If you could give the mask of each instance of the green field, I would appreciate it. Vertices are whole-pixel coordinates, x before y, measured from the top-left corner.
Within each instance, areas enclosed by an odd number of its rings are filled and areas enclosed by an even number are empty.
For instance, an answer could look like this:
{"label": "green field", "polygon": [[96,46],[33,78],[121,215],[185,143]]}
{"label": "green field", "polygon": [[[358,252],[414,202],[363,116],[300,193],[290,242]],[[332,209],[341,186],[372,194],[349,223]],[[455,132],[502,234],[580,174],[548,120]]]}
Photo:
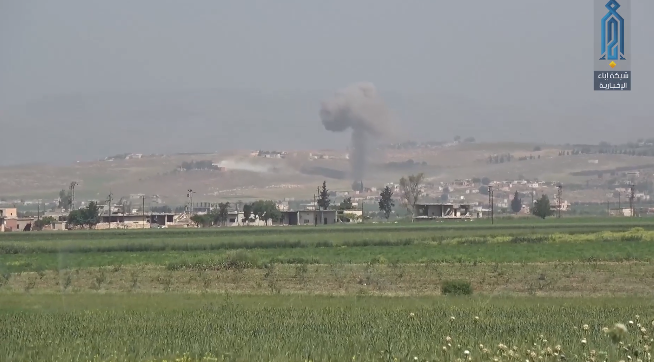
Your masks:
{"label": "green field", "polygon": [[[377,224],[330,227],[251,227],[219,229],[41,232],[0,234],[0,361],[159,361],[163,360],[276,361],[494,361],[550,361],[571,360],[590,361],[649,360],[650,330],[654,328],[654,222],[637,218],[573,218],[557,220],[504,220],[449,223]],[[474,295],[442,295],[441,286],[451,280],[470,284]],[[625,323],[626,332],[614,324]]]}

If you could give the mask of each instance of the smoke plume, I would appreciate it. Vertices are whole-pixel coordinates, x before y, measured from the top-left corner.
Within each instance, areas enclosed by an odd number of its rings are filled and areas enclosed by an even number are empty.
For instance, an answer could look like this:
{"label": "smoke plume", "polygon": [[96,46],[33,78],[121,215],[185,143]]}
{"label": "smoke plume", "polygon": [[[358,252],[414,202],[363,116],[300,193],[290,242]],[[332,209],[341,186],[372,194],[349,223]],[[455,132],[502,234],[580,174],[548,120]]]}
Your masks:
{"label": "smoke plume", "polygon": [[320,113],[321,120],[326,130],[334,132],[343,132],[352,129],[350,152],[349,156],[352,169],[352,176],[355,182],[363,180],[368,162],[368,155],[371,150],[371,143],[389,134],[392,123],[391,114],[378,94],[373,83],[359,82],[338,91],[330,98],[322,102]]}

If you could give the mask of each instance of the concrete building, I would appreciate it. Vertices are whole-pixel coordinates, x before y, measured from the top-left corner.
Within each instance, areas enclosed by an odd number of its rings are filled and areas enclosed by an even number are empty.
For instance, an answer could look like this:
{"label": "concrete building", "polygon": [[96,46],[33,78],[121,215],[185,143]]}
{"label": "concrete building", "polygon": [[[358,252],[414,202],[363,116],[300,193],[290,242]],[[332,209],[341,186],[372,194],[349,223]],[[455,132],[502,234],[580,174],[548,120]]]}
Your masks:
{"label": "concrete building", "polygon": [[32,225],[35,219],[33,218],[6,218],[4,223],[5,225],[5,231],[29,231],[32,229]]}
{"label": "concrete building", "polygon": [[287,225],[322,225],[335,224],[337,221],[337,210],[302,210],[298,211],[282,211],[282,224]]}
{"label": "concrete building", "polygon": [[12,218],[16,218],[18,217],[17,208],[0,208],[0,217],[8,218],[8,219]]}
{"label": "concrete building", "polygon": [[[359,209],[357,210],[341,210],[337,211],[337,215],[338,219],[342,222],[351,223],[358,223],[362,222],[363,214],[363,210]],[[355,216],[355,218],[348,218],[349,214]]]}
{"label": "concrete building", "polygon": [[416,214],[414,219],[419,220],[446,219],[464,219],[477,218],[481,217],[481,212],[474,212],[470,204],[460,204],[460,205],[444,203],[422,203],[416,205]]}

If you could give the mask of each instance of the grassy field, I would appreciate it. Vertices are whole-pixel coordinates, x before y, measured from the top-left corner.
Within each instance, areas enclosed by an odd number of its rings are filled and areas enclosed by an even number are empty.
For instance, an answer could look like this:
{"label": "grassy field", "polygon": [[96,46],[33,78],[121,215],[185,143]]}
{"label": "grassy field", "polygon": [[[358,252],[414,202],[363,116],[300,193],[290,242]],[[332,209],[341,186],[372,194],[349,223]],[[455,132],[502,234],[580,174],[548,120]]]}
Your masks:
{"label": "grassy field", "polygon": [[[654,224],[646,219],[610,219],[574,218],[557,220],[497,220],[495,226],[486,221],[428,224],[376,224],[334,227],[298,227],[161,230],[0,233],[0,359],[4,361],[173,361],[344,361],[506,361],[510,360],[547,361],[573,360],[590,361],[649,360],[650,329],[654,329]],[[473,296],[444,296],[441,287],[449,281],[471,284]]]}
{"label": "grassy field", "polygon": [[652,301],[631,298],[586,300],[526,298],[455,298],[443,299],[421,298],[241,296],[135,295],[117,296],[95,295],[55,298],[37,295],[5,298],[0,316],[0,335],[4,336],[0,350],[6,361],[47,360],[71,361],[152,360],[260,361],[471,361],[516,360],[539,361],[648,360],[651,339],[648,335],[654,313]]}

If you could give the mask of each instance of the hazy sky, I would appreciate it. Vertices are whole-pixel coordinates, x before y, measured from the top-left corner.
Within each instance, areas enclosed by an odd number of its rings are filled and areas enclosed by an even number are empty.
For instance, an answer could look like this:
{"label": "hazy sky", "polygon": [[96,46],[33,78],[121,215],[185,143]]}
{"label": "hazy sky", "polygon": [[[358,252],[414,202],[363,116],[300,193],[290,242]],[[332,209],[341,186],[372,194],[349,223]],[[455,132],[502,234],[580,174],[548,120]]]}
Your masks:
{"label": "hazy sky", "polygon": [[[266,124],[283,124],[278,148],[345,145],[350,137],[323,132],[325,137],[312,141],[311,132],[322,132],[318,114],[320,98],[355,81],[369,81],[392,96],[400,123],[413,130],[407,133],[421,138],[444,139],[463,132],[487,140],[518,138],[539,141],[584,142],[612,138],[616,141],[654,135],[651,99],[654,94],[654,48],[651,44],[654,26],[648,17],[654,13],[654,1],[632,0],[633,88],[631,92],[593,92],[593,2],[589,0],[544,2],[519,0],[485,1],[340,0],[318,1],[115,0],[111,1],[66,0],[0,0],[0,129],[8,146],[24,147],[27,137],[35,137],[39,145],[17,156],[19,161],[52,161],[55,153],[68,160],[76,155],[92,157],[126,150],[120,140],[104,141],[102,129],[114,128],[116,138],[127,132],[130,122],[139,122],[136,133],[178,122],[211,123],[218,143],[206,131],[179,140],[186,147],[171,147],[179,135],[157,134],[157,142],[146,141],[142,148],[170,152],[201,150],[246,145],[250,148],[273,146]],[[188,101],[175,112],[156,113],[170,96],[181,92]],[[211,91],[253,90],[266,93],[237,92],[237,102],[210,98]],[[148,106],[123,105],[134,91],[141,97],[163,97]],[[249,114],[244,133],[232,119],[241,111]],[[68,128],[83,123],[79,134],[54,128],[65,119]],[[80,152],[81,138],[98,138],[88,152]],[[195,102],[191,94],[202,94],[207,104],[227,104],[213,109]],[[35,134],[33,129],[42,123],[47,134]]]}

